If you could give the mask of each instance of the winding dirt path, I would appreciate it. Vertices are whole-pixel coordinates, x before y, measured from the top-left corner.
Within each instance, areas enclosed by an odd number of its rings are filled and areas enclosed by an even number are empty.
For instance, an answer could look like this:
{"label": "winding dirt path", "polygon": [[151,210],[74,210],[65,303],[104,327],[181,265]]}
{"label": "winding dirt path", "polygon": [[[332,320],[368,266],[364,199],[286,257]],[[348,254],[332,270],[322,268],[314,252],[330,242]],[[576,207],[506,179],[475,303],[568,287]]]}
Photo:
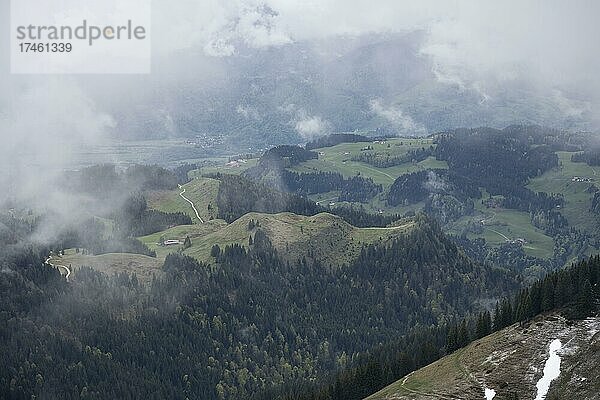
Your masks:
{"label": "winding dirt path", "polygon": [[64,269],[64,271],[66,271],[65,277],[67,282],[68,282],[71,274],[71,271],[69,267],[63,265],[55,264],[51,263],[52,256],[48,256],[48,257],[44,263],[54,268],[60,269]]}
{"label": "winding dirt path", "polygon": [[[436,398],[446,400],[458,400],[461,398],[435,393],[427,393],[414,390],[409,388],[405,386],[406,382],[411,376],[415,371],[409,373],[402,381],[401,385],[402,389],[403,389],[408,392],[419,396],[424,396],[427,398]],[[391,399],[395,398],[396,397],[391,397]]]}
{"label": "winding dirt path", "polygon": [[178,184],[179,188],[183,190],[179,194],[181,198],[182,198],[191,205],[191,206],[194,211],[196,216],[200,222],[200,223],[204,223],[204,220],[200,217],[199,213],[194,204],[191,200],[184,196],[186,189],[182,187],[182,185]]}

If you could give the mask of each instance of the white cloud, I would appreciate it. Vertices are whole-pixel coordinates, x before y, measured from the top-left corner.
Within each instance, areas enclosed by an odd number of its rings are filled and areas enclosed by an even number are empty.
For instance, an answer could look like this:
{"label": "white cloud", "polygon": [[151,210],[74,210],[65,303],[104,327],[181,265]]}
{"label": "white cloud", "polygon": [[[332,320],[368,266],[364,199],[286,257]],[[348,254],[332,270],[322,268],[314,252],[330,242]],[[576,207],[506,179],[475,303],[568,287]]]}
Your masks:
{"label": "white cloud", "polygon": [[371,111],[383,118],[393,125],[397,129],[399,134],[418,135],[423,135],[427,133],[427,131],[423,125],[413,120],[411,116],[405,113],[400,107],[394,106],[383,106],[381,99],[375,99],[370,102]]}
{"label": "white cloud", "polygon": [[508,82],[526,81],[549,93],[556,88],[581,88],[582,84],[593,87],[596,94],[600,93],[600,81],[594,74],[600,67],[600,54],[590,47],[594,37],[600,36],[600,29],[596,16],[600,14],[600,3],[586,0],[577,2],[557,1],[522,1],[511,0],[494,3],[459,1],[454,12],[449,18],[441,18],[430,25],[427,30],[426,42],[421,49],[421,54],[431,57],[441,82],[456,84],[485,93]]}
{"label": "white cloud", "polygon": [[566,96],[563,92],[555,88],[552,92],[552,99],[565,116],[570,117],[578,117],[587,112],[590,112],[592,109],[592,105],[587,101],[583,101],[575,99],[571,99]]}
{"label": "white cloud", "polygon": [[294,122],[294,126],[296,130],[303,138],[307,140],[311,140],[315,138],[323,135],[327,133],[330,129],[330,124],[319,116],[315,115],[310,115],[303,110],[300,110],[295,118]]}
{"label": "white cloud", "polygon": [[202,48],[207,55],[223,57],[235,54],[237,44],[242,43],[253,48],[282,45],[293,41],[280,27],[279,14],[272,9],[266,1],[254,0],[235,0],[225,1],[217,0],[187,1],[183,0],[175,2],[161,1],[154,1],[154,13],[156,17],[153,23],[155,47],[159,54],[168,54],[173,51],[195,47]]}

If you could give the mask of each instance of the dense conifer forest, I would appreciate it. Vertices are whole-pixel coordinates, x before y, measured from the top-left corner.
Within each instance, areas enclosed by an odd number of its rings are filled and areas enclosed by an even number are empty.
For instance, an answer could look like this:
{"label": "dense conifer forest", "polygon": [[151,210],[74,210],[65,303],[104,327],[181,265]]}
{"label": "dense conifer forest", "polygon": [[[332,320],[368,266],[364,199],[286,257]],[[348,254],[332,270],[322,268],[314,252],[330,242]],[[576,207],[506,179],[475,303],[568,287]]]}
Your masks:
{"label": "dense conifer forest", "polygon": [[487,311],[479,312],[461,320],[431,328],[416,327],[412,332],[362,355],[354,365],[315,384],[298,383],[259,395],[255,399],[316,400],[361,400],[405,375],[467,345],[472,341],[516,323],[523,323],[542,313],[558,310],[570,319],[581,319],[596,314],[600,300],[600,256],[596,256],[565,269],[554,272],[521,291],[513,297],[507,297],[497,303],[493,314]]}

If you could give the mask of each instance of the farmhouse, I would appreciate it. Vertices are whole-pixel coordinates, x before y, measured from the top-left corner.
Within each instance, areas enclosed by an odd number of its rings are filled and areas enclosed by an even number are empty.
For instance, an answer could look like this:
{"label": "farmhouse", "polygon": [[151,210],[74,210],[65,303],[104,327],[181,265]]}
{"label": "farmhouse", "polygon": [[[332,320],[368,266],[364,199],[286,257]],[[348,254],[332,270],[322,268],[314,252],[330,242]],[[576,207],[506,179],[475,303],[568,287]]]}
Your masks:
{"label": "farmhouse", "polygon": [[587,177],[583,177],[575,176],[570,180],[573,182],[592,182],[593,180],[594,179]]}

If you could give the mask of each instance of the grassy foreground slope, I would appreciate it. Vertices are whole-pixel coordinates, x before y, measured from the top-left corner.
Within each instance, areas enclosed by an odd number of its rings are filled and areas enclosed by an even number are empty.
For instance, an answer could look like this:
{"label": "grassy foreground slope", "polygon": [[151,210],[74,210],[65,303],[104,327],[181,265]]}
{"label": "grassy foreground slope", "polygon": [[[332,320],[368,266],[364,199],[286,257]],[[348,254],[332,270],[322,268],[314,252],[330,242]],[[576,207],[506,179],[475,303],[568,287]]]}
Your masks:
{"label": "grassy foreground slope", "polygon": [[536,384],[542,376],[545,363],[548,358],[549,344],[556,339],[560,339],[563,348],[558,352],[561,358],[561,376],[551,384],[547,399],[596,399],[600,397],[600,334],[596,333],[600,327],[600,318],[590,318],[586,320],[571,322],[556,314],[539,316],[530,322],[522,325],[516,324],[475,341],[468,346],[406,376],[366,399],[372,400],[395,399],[461,399],[468,400],[485,399],[485,388],[496,391],[495,399],[531,399],[536,397]]}

